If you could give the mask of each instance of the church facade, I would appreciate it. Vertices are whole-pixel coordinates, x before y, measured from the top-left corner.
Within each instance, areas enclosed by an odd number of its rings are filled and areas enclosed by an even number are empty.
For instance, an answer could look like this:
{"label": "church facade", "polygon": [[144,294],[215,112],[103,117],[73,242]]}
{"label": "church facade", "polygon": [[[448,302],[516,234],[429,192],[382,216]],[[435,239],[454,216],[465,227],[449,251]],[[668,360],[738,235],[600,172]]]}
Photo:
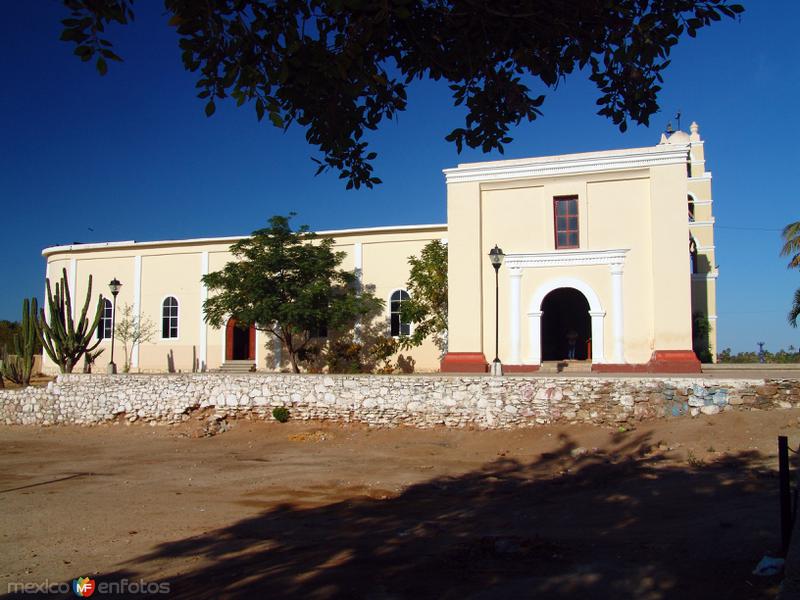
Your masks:
{"label": "church facade", "polygon": [[[443,358],[430,340],[411,352],[416,371],[484,372],[497,355],[506,373],[535,371],[552,361],[576,361],[598,371],[697,372],[701,366],[693,350],[693,322],[704,321],[711,325],[705,342],[712,357],[716,351],[716,266],[714,250],[711,174],[705,169],[704,145],[694,122],[690,133],[674,132],[652,147],[458,165],[444,171],[447,185],[447,224],[322,231],[317,234],[335,240],[335,250],[346,253],[342,268],[351,270],[385,302],[385,314],[379,320],[388,335],[403,335],[414,325],[399,322],[398,306],[407,296],[408,260],[433,239],[448,243],[449,324],[447,353]],[[238,237],[142,242],[129,241],[49,247],[44,250],[47,277],[54,282],[65,268],[74,298],[83,299],[89,275],[93,275],[93,294],[108,297],[107,282],[115,278],[123,284],[117,300],[117,320],[126,304],[135,318],[147,318],[158,331],[151,340],[130,349],[132,372],[214,370],[231,361],[251,361],[257,370],[279,370],[287,365],[278,342],[262,331],[237,328],[233,319],[219,330],[204,323],[202,304],[209,294],[200,277],[222,268],[232,258],[229,247]],[[107,304],[98,333],[106,350],[97,362],[110,360],[111,303]],[[503,250],[503,261],[496,273],[487,254],[495,246]],[[56,367],[45,357],[44,370],[52,373]]]}

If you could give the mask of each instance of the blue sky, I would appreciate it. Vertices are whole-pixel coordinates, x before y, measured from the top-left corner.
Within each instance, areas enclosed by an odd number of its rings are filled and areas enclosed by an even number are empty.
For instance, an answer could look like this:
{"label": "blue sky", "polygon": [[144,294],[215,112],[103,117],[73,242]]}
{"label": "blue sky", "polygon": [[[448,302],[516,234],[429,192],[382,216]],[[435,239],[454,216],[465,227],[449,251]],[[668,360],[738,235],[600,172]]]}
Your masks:
{"label": "blue sky", "polygon": [[[501,158],[472,150],[460,154],[442,138],[463,121],[463,113],[452,106],[446,85],[422,82],[409,89],[409,109],[372,136],[377,174],[385,183],[373,190],[347,191],[334,173],[314,177],[313,149],[305,143],[303,130],[294,127],[287,133],[257,121],[252,108],[219,103],[214,117],[205,118],[202,101],[195,98],[193,76],[183,71],[176,40],[157,2],[137,2],[135,23],[110,30],[124,64],[112,63],[106,78],[72,55],[72,46],[58,41],[63,8],[55,1],[7,2],[0,28],[0,70],[4,74],[0,99],[0,257],[0,319],[19,319],[23,297],[42,294],[44,266],[41,249],[54,244],[134,239],[144,240],[245,234],[263,225],[269,216],[295,210],[299,221],[316,229],[445,222],[445,187],[441,169],[463,162]],[[796,111],[800,88],[800,20],[794,2],[751,0],[740,22],[726,20],[700,32],[697,39],[684,38],[674,52],[660,97],[661,112],[648,128],[634,126],[622,135],[610,121],[595,114],[598,92],[578,73],[546,96],[543,119],[516,128],[505,156],[511,158],[653,145],[676,110],[681,110],[684,130],[695,119],[706,142],[707,168],[712,171],[717,233],[719,345],[736,351],[754,349],[760,340],[770,349],[800,345],[800,335],[785,322],[792,295],[800,283],[800,272],[788,272],[779,253],[781,227],[799,218],[796,177],[800,160],[800,127]]]}

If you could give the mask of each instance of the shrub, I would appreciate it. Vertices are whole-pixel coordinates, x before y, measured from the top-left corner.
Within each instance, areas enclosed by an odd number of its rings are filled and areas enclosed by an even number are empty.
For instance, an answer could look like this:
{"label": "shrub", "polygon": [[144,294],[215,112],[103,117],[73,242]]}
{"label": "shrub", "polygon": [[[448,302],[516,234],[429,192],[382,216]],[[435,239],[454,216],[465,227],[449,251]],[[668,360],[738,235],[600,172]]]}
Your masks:
{"label": "shrub", "polygon": [[277,407],[273,409],[272,414],[273,416],[278,422],[283,423],[288,422],[290,414],[288,409],[284,407]]}

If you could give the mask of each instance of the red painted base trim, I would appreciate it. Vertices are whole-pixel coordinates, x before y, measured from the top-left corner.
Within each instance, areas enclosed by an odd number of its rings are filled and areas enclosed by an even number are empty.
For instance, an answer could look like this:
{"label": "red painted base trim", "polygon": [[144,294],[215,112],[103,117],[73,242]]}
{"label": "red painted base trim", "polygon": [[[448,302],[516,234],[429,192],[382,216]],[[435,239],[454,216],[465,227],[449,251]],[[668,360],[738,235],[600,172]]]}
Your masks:
{"label": "red painted base trim", "polygon": [[484,373],[488,372],[488,364],[483,353],[479,352],[450,352],[442,358],[440,366],[441,372],[458,373]]}
{"label": "red painted base trim", "polygon": [[518,373],[535,372],[540,370],[541,366],[539,365],[513,364],[515,365],[503,364],[502,367],[504,373]]}
{"label": "red painted base trim", "polygon": [[661,351],[657,350],[652,353],[651,360],[644,364],[592,364],[592,372],[643,373],[702,373],[701,364],[692,350]]}

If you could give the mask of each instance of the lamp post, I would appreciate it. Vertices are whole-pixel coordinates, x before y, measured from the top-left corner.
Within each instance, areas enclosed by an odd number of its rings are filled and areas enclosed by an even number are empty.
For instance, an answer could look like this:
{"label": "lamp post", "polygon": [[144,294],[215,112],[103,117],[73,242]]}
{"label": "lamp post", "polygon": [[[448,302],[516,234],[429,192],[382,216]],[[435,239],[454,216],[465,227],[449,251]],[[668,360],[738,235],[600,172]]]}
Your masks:
{"label": "lamp post", "polygon": [[116,303],[117,296],[122,286],[121,282],[116,279],[116,277],[108,284],[113,297],[112,312],[112,337],[111,360],[106,371],[111,374],[116,374],[118,370],[114,361],[115,331]]}
{"label": "lamp post", "polygon": [[498,376],[502,375],[502,366],[499,357],[499,269],[503,262],[504,254],[502,250],[496,245],[489,253],[489,259],[495,271],[496,286],[496,332],[495,357],[491,369],[492,376]]}

